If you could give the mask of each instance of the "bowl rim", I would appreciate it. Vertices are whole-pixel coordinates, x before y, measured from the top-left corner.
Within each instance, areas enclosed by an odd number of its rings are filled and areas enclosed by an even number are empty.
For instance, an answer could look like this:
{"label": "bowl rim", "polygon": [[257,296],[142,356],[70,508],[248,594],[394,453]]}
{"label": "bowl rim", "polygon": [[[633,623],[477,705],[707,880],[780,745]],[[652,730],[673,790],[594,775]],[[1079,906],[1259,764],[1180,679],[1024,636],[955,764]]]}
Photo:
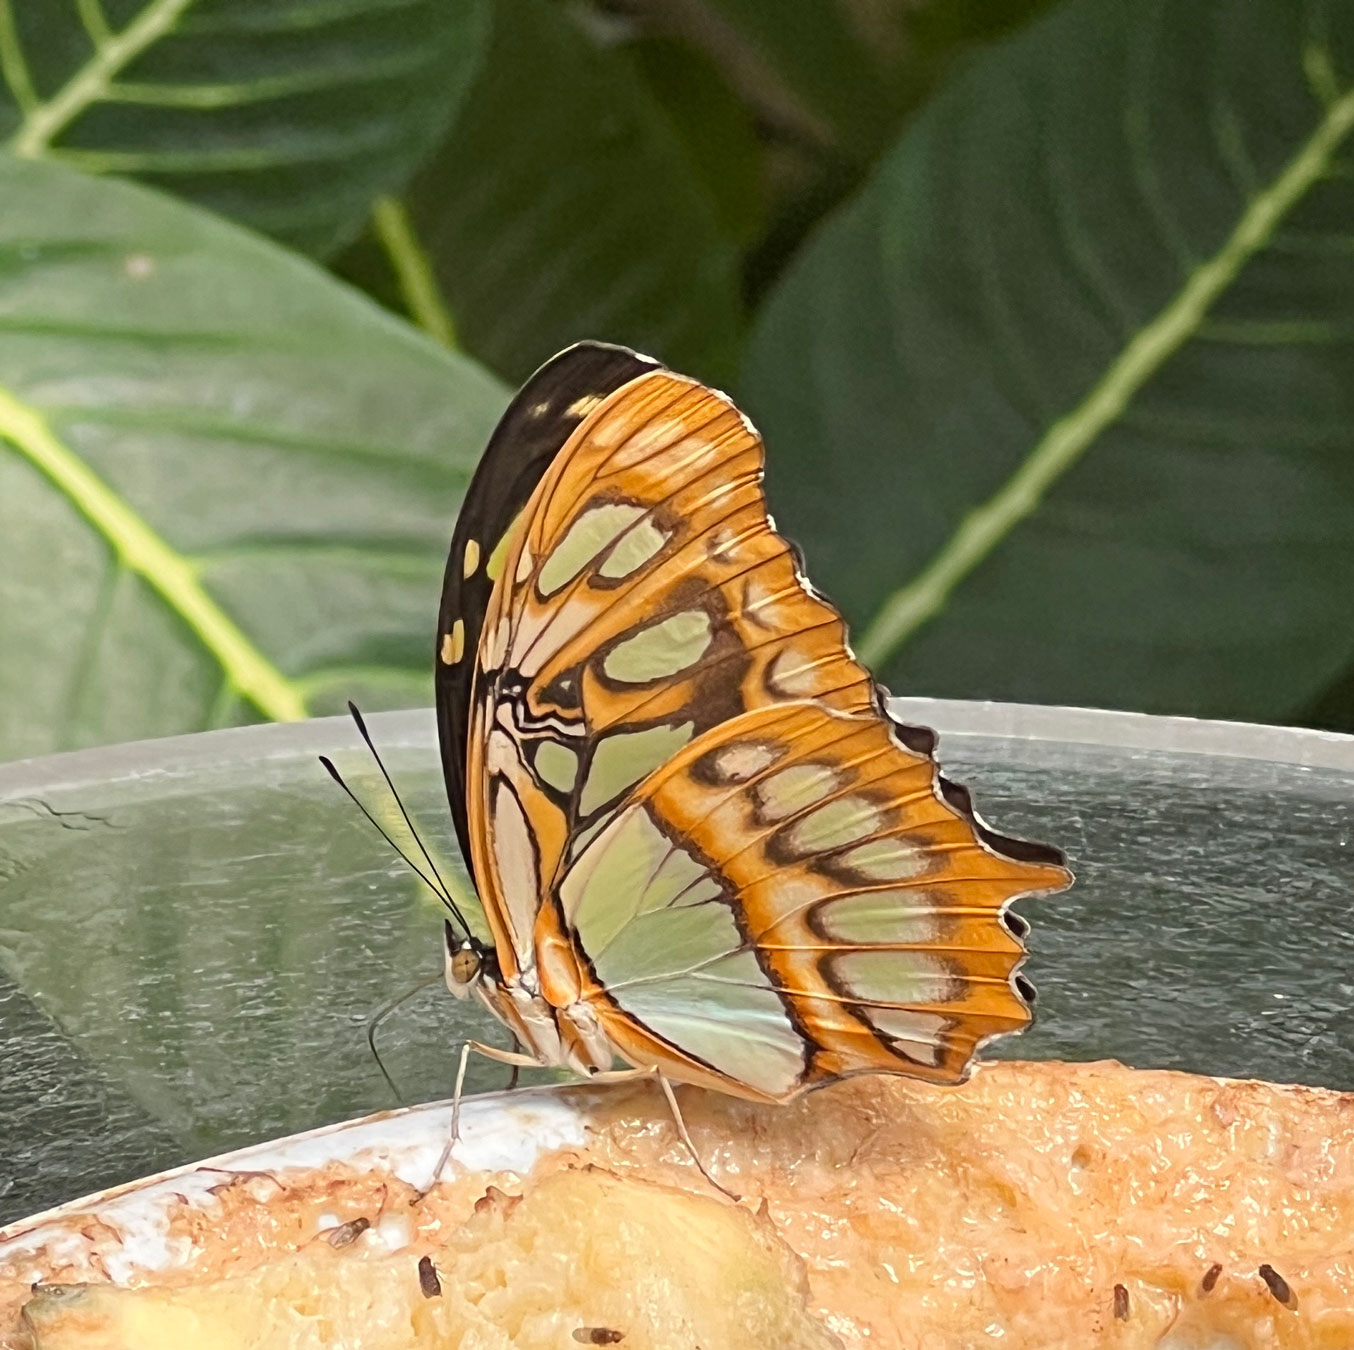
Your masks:
{"label": "bowl rim", "polygon": [[[175,1201],[195,1209],[210,1203],[210,1193],[228,1175],[246,1177],[259,1172],[322,1168],[326,1163],[344,1163],[360,1171],[387,1171],[416,1184],[427,1181],[449,1134],[454,1103],[445,1099],[371,1112],[188,1161],[94,1191],[0,1225],[0,1261],[11,1260],[62,1236],[69,1223],[98,1217],[123,1236],[145,1233]],[[460,1109],[460,1138],[449,1171],[526,1173],[547,1152],[586,1148],[588,1122],[606,1099],[598,1085],[580,1082],[532,1085],[463,1097]]]}
{"label": "bowl rim", "polygon": [[[1313,729],[1077,707],[913,697],[889,699],[889,709],[902,720],[934,727],[944,743],[967,738],[1079,745],[1123,752],[1161,752],[1179,755],[1249,760],[1354,773],[1354,735]],[[253,764],[361,747],[349,718],[330,716],[289,723],[273,723],[141,740],[26,759],[0,765],[0,798],[166,773],[180,774],[199,769],[219,770],[235,762]],[[382,750],[425,750],[436,746],[435,716],[430,708],[377,713],[366,719]]]}

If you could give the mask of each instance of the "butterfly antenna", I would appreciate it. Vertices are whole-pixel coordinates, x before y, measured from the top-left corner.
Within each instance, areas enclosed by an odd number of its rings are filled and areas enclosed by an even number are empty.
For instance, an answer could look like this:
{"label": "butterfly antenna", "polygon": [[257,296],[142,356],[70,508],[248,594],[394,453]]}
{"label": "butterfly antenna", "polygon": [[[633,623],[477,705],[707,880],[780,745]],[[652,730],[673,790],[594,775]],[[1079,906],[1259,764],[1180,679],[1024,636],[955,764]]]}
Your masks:
{"label": "butterfly antenna", "polygon": [[370,1050],[382,1075],[396,1100],[402,1105],[408,1104],[386,1067],[376,1043],[376,1034],[383,1022],[401,1006],[423,990],[442,979],[442,975],[438,973],[423,979],[395,998],[384,1004],[367,1025],[367,1038]]}
{"label": "butterfly antenna", "polygon": [[423,871],[400,847],[351,789],[328,756],[320,755],[319,760],[331,777],[355,804],[364,816],[404,862],[411,868],[465,928],[465,921],[449,894]]}
{"label": "butterfly antenna", "polygon": [[351,716],[362,738],[370,751],[417,846],[432,873],[439,883],[448,907],[455,916],[465,934],[469,937],[470,929],[461,912],[451,898],[451,890],[441,876],[434,861],[418,833],[375,746],[361,713],[353,702],[349,701],[347,705]]}

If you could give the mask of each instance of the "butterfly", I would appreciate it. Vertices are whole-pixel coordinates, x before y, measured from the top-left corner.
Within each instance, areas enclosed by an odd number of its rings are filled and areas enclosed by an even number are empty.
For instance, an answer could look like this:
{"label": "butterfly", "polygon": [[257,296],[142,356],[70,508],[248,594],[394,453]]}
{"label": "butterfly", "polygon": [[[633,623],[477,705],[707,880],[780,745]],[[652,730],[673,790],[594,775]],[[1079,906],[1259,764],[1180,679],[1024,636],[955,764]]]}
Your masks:
{"label": "butterfly", "polygon": [[774,529],[762,489],[764,448],[753,426],[726,396],[624,348],[586,342],[562,352],[531,377],[502,416],[468,488],[446,566],[436,646],[435,689],[440,748],[451,814],[493,940],[447,924],[445,979],[454,994],[479,998],[525,1048],[524,1060],[596,1076],[623,1066],[758,1101],[786,1101],[804,1089],[862,1073],[899,1073],[939,1083],[961,1082],[982,1043],[1030,1023],[1033,989],[1021,973],[1027,924],[1007,908],[1015,897],[1063,889],[1071,880],[1058,850],[996,834],[975,815],[967,791],[937,772],[934,733],[892,719],[882,690],[850,651],[843,617],[806,581],[798,551]]}

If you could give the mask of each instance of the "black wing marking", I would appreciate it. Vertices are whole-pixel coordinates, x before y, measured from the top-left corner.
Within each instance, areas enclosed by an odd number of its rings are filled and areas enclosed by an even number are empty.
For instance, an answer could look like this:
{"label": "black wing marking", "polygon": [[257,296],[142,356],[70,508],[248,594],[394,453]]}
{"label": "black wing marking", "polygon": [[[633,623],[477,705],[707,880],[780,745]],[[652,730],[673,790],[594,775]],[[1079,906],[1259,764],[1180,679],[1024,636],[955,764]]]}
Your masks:
{"label": "black wing marking", "polygon": [[[473,874],[465,798],[465,765],[475,658],[493,584],[484,570],[490,555],[523,508],[560,449],[582,419],[590,399],[607,395],[660,364],[626,348],[586,341],[566,349],[538,369],[515,396],[495,428],[470,483],[458,516],[444,577],[434,659],[435,699],[444,776],[450,809],[465,863]],[[463,623],[462,658],[449,664],[441,659],[442,647],[458,619]],[[466,549],[473,545],[479,560],[470,577],[464,576]]]}

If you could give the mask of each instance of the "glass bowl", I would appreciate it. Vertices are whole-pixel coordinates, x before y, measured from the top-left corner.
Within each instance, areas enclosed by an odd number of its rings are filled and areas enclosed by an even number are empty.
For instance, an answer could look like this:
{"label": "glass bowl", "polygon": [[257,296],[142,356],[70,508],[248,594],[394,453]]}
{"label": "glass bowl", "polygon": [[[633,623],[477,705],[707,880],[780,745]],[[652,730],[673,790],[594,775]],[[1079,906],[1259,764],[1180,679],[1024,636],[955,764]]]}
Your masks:
{"label": "glass bowl", "polygon": [[[197,1157],[394,1105],[450,1095],[459,1045],[468,1036],[504,1040],[481,1010],[441,990],[441,909],[326,776],[315,756],[332,754],[355,789],[385,820],[394,815],[379,774],[344,718],[143,742],[0,767],[0,1222]],[[1000,1058],[1116,1058],[1131,1064],[1354,1090],[1354,738],[1309,731],[1093,711],[898,699],[897,712],[941,731],[940,759],[997,829],[1062,845],[1079,876],[1072,892],[1020,905],[1034,926],[1028,972],[1040,991],[1035,1029],[989,1048]],[[375,715],[369,725],[426,843],[459,876],[429,712]],[[392,1094],[367,1043],[374,1016],[404,994],[374,1034],[401,1098]],[[472,1059],[470,1090],[504,1087],[506,1069]]]}

